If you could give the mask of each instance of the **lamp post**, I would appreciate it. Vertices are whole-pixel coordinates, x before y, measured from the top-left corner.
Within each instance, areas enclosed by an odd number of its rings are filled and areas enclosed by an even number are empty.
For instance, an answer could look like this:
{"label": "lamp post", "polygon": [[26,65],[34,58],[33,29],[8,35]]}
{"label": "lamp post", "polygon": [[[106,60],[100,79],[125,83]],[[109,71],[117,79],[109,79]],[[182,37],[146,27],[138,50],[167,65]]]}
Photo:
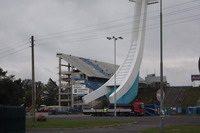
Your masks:
{"label": "lamp post", "polygon": [[107,37],[108,40],[110,40],[114,39],[114,73],[115,71],[114,76],[114,116],[116,117],[117,116],[116,109],[116,42],[118,39],[122,39],[120,40],[124,39],[122,37],[118,37],[112,36],[114,37]]}

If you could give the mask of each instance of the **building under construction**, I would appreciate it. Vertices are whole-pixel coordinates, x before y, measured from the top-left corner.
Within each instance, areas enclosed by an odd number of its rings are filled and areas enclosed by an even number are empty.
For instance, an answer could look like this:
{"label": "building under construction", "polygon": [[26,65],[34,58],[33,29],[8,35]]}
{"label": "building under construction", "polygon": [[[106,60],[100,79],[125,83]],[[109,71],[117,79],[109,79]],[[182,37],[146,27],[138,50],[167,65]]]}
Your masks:
{"label": "building under construction", "polygon": [[[105,83],[114,73],[115,68],[114,70],[115,65],[98,61],[70,55],[59,53],[58,52],[57,56],[59,59],[59,91],[58,95],[59,95],[58,101],[59,105],[70,107],[79,107],[83,105],[82,98],[84,95],[88,94],[94,90],[95,90]],[[93,102],[92,102],[91,104],[97,104]]]}

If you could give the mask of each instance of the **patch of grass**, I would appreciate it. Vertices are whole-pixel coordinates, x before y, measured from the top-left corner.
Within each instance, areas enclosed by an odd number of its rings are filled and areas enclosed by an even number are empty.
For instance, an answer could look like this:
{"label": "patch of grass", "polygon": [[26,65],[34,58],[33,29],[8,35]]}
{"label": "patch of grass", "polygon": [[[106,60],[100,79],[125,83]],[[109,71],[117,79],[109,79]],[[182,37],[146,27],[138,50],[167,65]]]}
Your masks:
{"label": "patch of grass", "polygon": [[29,119],[27,119],[26,122],[26,129],[30,130],[33,129],[56,129],[73,128],[85,128],[94,127],[111,126],[115,125],[131,123],[131,121],[84,121],[80,120],[82,121],[74,120],[48,120],[45,122],[36,122],[36,126],[34,127],[32,127],[32,121]]}
{"label": "patch of grass", "polygon": [[[164,129],[164,133],[199,133],[200,131],[200,125],[177,125],[179,126],[175,126],[165,127]],[[150,129],[140,132],[141,133],[160,133],[160,129],[158,128],[153,128],[151,129]]]}

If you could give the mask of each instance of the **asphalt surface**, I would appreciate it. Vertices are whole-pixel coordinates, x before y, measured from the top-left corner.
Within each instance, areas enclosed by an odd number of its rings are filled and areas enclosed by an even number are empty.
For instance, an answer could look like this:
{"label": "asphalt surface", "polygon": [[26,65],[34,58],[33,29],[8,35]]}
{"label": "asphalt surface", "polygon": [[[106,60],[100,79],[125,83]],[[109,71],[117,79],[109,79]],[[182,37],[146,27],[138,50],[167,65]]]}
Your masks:
{"label": "asphalt surface", "polygon": [[[139,133],[139,131],[144,130],[150,128],[156,127],[160,127],[160,117],[100,117],[84,116],[81,115],[77,116],[48,116],[48,119],[53,119],[72,120],[81,120],[85,121],[92,120],[90,121],[97,120],[126,120],[135,122],[135,123],[123,125],[107,127],[101,127],[89,128],[71,129],[47,130],[27,130],[26,133]],[[191,124],[200,124],[200,116],[165,116],[164,119],[164,126],[178,125]]]}

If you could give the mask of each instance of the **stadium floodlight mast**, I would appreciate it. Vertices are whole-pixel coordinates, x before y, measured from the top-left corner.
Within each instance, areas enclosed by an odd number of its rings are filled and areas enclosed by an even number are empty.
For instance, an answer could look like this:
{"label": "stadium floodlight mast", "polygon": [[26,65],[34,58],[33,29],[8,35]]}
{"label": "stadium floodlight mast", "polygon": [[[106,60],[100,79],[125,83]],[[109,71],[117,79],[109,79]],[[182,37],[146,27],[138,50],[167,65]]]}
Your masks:
{"label": "stadium floodlight mast", "polygon": [[118,39],[122,39],[120,40],[124,39],[120,36],[121,37],[117,37],[113,36],[114,37],[107,37],[108,40],[110,40],[114,39],[114,73],[115,71],[114,76],[114,116],[116,117],[117,116],[116,109],[116,42]]}

